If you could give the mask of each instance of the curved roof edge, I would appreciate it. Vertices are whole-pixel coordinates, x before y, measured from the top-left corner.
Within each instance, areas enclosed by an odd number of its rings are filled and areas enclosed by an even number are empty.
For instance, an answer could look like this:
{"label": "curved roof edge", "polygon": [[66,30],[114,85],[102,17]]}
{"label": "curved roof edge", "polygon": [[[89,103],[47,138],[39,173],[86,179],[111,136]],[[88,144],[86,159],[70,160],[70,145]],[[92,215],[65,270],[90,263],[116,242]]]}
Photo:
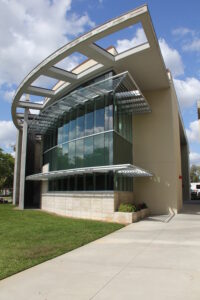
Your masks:
{"label": "curved roof edge", "polygon": [[[55,101],[65,94],[69,92],[74,88],[93,77],[110,69],[114,69],[117,73],[127,71],[131,74],[141,90],[148,90],[158,88],[164,88],[169,87],[169,81],[167,76],[166,69],[161,53],[154,29],[152,24],[147,5],[144,5],[109,21],[99,26],[85,34],[70,42],[50,55],[32,70],[25,78],[19,86],[14,97],[12,104],[12,117],[15,125],[19,130],[22,118],[17,116],[17,108],[29,108],[42,110],[46,105]],[[140,22],[147,37],[147,42],[121,53],[115,55],[97,45],[96,41],[127,27]],[[78,52],[86,56],[95,63],[88,68],[79,73],[71,72],[56,67],[55,65],[75,52]],[[47,76],[64,82],[62,86],[56,90],[33,86],[32,83],[42,75]],[[45,101],[41,104],[22,101],[20,100],[23,94],[27,94],[45,97]],[[151,72],[154,72],[153,77]]]}

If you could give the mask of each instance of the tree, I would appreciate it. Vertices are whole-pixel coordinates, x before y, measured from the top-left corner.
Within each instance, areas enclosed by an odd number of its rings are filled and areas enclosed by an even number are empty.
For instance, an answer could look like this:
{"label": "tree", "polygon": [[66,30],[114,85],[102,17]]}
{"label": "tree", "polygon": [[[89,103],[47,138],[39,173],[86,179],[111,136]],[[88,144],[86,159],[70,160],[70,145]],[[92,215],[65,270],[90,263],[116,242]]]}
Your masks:
{"label": "tree", "polygon": [[192,165],[190,169],[190,178],[191,182],[200,182],[200,166]]}
{"label": "tree", "polygon": [[14,159],[11,154],[6,153],[5,154],[1,148],[0,149],[0,190],[4,189],[5,188],[12,188],[13,184],[14,164]]}

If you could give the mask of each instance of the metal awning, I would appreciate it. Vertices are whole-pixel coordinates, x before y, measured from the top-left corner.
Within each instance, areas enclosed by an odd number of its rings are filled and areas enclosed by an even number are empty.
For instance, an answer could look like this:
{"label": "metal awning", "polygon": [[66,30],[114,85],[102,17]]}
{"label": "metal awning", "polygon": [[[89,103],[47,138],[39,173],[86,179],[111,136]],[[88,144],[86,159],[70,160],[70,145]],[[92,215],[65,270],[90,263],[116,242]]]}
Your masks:
{"label": "metal awning", "polygon": [[151,112],[150,106],[145,98],[142,94],[135,82],[128,72],[123,72],[123,73],[113,76],[103,80],[82,88],[78,88],[49,106],[45,108],[29,122],[29,131],[38,134],[44,134],[48,130],[53,129],[57,127],[57,122],[61,120],[67,112],[69,112],[74,108],[80,105],[84,105],[87,101],[91,101],[100,96],[105,95],[109,93],[113,93],[116,98],[117,103],[120,109],[120,113],[129,113],[136,114],[140,113]]}
{"label": "metal awning", "polygon": [[98,166],[94,167],[80,168],[64,170],[45,172],[46,173],[41,173],[30,175],[26,177],[26,180],[41,181],[41,180],[56,179],[63,178],[72,175],[79,175],[97,173],[105,173],[112,172],[123,176],[134,177],[152,177],[153,175],[152,173],[139,167],[129,164],[120,164],[118,165]]}

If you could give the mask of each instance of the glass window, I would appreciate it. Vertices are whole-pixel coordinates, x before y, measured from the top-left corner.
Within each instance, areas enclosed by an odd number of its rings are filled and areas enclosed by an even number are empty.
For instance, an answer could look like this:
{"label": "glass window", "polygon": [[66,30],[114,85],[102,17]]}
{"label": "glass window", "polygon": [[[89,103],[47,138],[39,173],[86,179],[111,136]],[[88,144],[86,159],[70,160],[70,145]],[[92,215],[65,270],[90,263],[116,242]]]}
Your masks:
{"label": "glass window", "polygon": [[63,180],[62,179],[58,179],[58,187],[57,185],[58,191],[63,191]]}
{"label": "glass window", "polygon": [[112,172],[108,172],[106,175],[106,189],[109,190],[113,190],[114,188],[114,177]]}
{"label": "glass window", "polygon": [[85,121],[84,110],[84,106],[83,106],[78,109],[77,118],[77,132],[76,134],[77,138],[84,136],[85,128]]}
{"label": "glass window", "polygon": [[72,140],[76,138],[76,120],[74,119],[75,120],[71,120],[69,123],[69,140]]}
{"label": "glass window", "polygon": [[97,174],[99,173],[95,174],[95,184],[96,182],[95,190],[99,191],[104,190],[106,190],[105,183],[106,183],[105,178],[106,180],[105,175],[106,174],[99,174],[101,173]]}
{"label": "glass window", "polygon": [[84,166],[88,166],[86,167],[92,166],[94,165],[93,154],[93,137],[89,137],[84,139]]}
{"label": "glass window", "polygon": [[121,111],[119,103],[118,104],[116,100],[114,119],[115,119],[115,130],[127,140],[132,143],[132,114],[124,113]]}
{"label": "glass window", "polygon": [[104,105],[104,98],[102,97],[100,97],[95,100],[95,123],[94,132],[97,133],[104,131],[104,123],[105,119],[104,116],[105,112]]}
{"label": "glass window", "polygon": [[106,106],[105,109],[105,130],[112,130],[113,128],[113,105],[108,105],[110,106]]}
{"label": "glass window", "polygon": [[76,143],[76,167],[79,168],[84,166],[84,145],[83,141],[85,140],[81,139],[79,140],[77,140]]}
{"label": "glass window", "polygon": [[128,164],[126,163],[132,164],[132,144],[128,141],[119,135],[115,133],[114,134],[114,164]]}
{"label": "glass window", "polygon": [[104,153],[104,134],[99,134],[95,136],[94,137],[94,162],[96,166],[100,165],[104,165],[105,164]]}
{"label": "glass window", "polygon": [[108,132],[110,133],[105,133],[105,165],[112,165],[113,163],[113,132]]}
{"label": "glass window", "polygon": [[77,175],[77,190],[79,191],[83,191],[84,189],[84,176],[82,175]]}
{"label": "glass window", "polygon": [[91,103],[87,103],[86,106],[85,123],[85,135],[89,135],[93,134],[94,130],[94,104],[92,101]]}
{"label": "glass window", "polygon": [[69,161],[69,168],[75,168],[75,142],[70,142],[69,145],[69,151],[68,155]]}
{"label": "glass window", "polygon": [[94,190],[94,176],[91,174],[86,174],[85,177],[85,190],[90,191]]}
{"label": "glass window", "polygon": [[61,170],[64,169],[63,164],[63,158],[62,145],[58,146],[57,147],[57,170]]}
{"label": "glass window", "polygon": [[43,146],[44,144],[43,148],[44,146],[44,151],[48,150],[50,147],[50,136],[47,132],[43,137]]}
{"label": "glass window", "polygon": [[67,142],[65,145],[64,143],[62,148],[63,162],[63,169],[68,169],[69,167],[69,145]]}
{"label": "glass window", "polygon": [[118,176],[117,175],[116,182],[116,190],[121,191],[133,191],[133,179],[132,177]]}
{"label": "glass window", "polygon": [[69,123],[68,123],[64,125],[63,128],[63,143],[66,142],[68,142],[69,138]]}
{"label": "glass window", "polygon": [[67,177],[63,179],[63,191],[67,191],[69,189],[68,186],[68,177]]}
{"label": "glass window", "polygon": [[52,180],[51,184],[52,190],[53,191],[57,191],[58,189],[58,181],[56,180]]}
{"label": "glass window", "polygon": [[62,144],[63,132],[63,127],[59,127],[61,128],[58,128],[58,133],[57,144]]}
{"label": "glass window", "polygon": [[54,148],[50,150],[50,154],[51,158],[50,156],[51,166],[51,171],[57,170],[58,168],[57,160],[58,162],[57,155],[57,147]]}
{"label": "glass window", "polygon": [[75,176],[69,176],[68,181],[69,179],[69,191],[74,191],[76,189],[75,184]]}
{"label": "glass window", "polygon": [[54,130],[52,134],[52,147],[56,145],[57,145],[57,130]]}

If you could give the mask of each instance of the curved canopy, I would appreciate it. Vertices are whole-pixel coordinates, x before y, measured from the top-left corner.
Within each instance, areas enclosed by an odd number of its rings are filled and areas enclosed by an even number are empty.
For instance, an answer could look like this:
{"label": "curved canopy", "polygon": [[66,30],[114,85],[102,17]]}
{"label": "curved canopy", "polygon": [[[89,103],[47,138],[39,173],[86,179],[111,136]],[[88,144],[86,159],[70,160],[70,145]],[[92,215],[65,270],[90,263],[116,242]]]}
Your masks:
{"label": "curved canopy", "polygon": [[120,175],[124,176],[133,177],[152,177],[153,175],[152,173],[141,168],[130,164],[119,164],[121,165],[116,165],[98,166],[94,167],[80,168],[64,170],[54,171],[30,175],[26,177],[26,180],[40,181],[43,180],[62,178],[72,175],[79,175],[95,173],[102,173],[113,172]]}
{"label": "curved canopy", "polygon": [[128,72],[124,72],[115,76],[110,77],[106,79],[82,88],[77,89],[44,109],[30,121],[29,126],[29,131],[38,134],[44,134],[48,130],[50,130],[56,127],[56,123],[62,118],[65,113],[78,106],[83,105],[88,101],[93,101],[97,97],[110,93],[114,93],[119,106],[122,113],[130,113],[135,114],[147,112],[151,111],[147,101],[144,97],[134,81]]}
{"label": "curved canopy", "polygon": [[[72,41],[56,51],[37,66],[28,74],[18,88],[14,97],[12,105],[12,115],[15,126],[19,129],[23,123],[23,117],[20,111],[18,115],[18,108],[26,108],[42,110],[59,99],[70,93],[83,83],[108,71],[113,70],[117,73],[128,71],[137,83],[141,91],[159,89],[165,88],[169,87],[169,80],[156,36],[148,9],[147,4],[140,7],[109,21]],[[111,53],[108,49],[104,49],[98,45],[98,41],[123,29],[130,27],[135,24],[140,24],[146,36],[145,42],[121,53]],[[80,72],[69,71],[57,67],[57,64],[74,53],[76,53],[87,56],[91,66],[80,70]],[[41,76],[44,76],[62,81],[62,85],[57,88],[48,89],[41,86],[34,86],[34,82]],[[36,96],[45,97],[42,104],[28,102],[21,99],[24,94],[34,95]]]}

